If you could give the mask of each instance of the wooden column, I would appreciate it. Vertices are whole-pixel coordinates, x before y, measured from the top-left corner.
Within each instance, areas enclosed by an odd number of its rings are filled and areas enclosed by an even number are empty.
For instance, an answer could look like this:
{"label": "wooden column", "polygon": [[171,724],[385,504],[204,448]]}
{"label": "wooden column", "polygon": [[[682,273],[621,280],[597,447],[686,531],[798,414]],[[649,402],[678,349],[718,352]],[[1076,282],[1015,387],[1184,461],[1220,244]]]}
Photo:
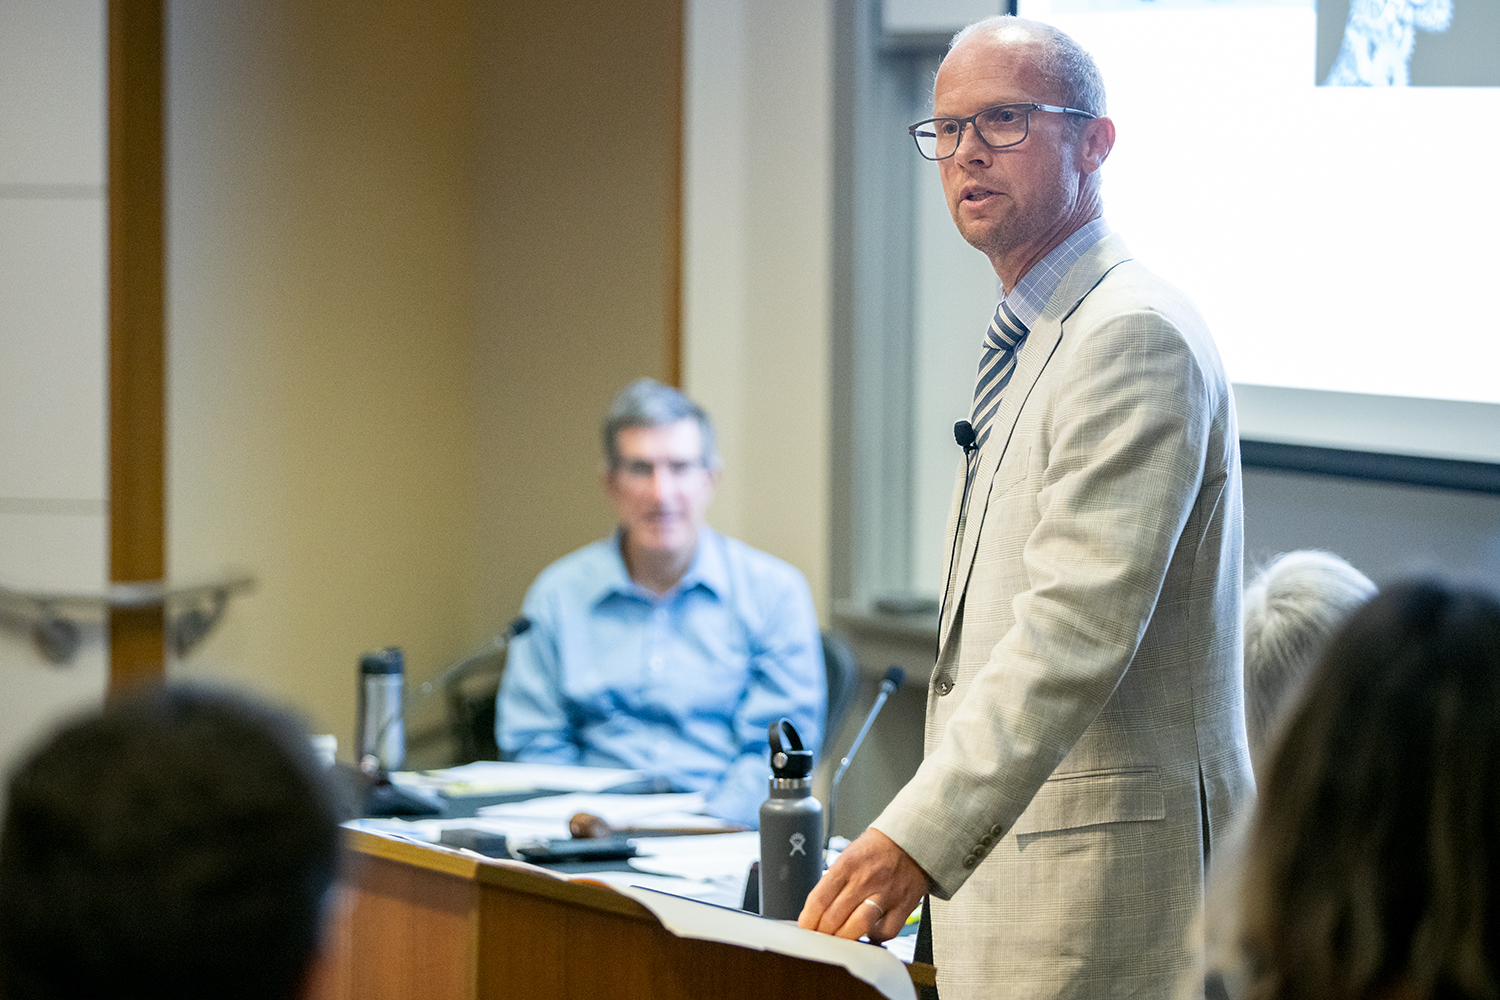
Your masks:
{"label": "wooden column", "polygon": [[[108,129],[109,503],[110,580],[115,582],[160,581],[165,573],[164,349],[163,78],[164,35],[163,0],[110,0],[108,8]],[[165,668],[165,616],[163,607],[114,610],[109,615],[111,693],[143,680],[160,679]]]}
{"label": "wooden column", "polygon": [[[683,122],[686,112],[683,80],[686,62],[683,43],[671,48],[671,64],[668,68],[673,83],[672,106],[675,113],[669,117],[670,126],[666,141],[672,153],[666,244],[668,259],[666,263],[667,285],[665,292],[667,318],[665,336],[667,351],[666,367],[668,384],[682,388],[683,333],[682,328],[683,300],[683,212],[685,156]],[[686,0],[667,7],[667,18],[676,37],[685,44]]]}

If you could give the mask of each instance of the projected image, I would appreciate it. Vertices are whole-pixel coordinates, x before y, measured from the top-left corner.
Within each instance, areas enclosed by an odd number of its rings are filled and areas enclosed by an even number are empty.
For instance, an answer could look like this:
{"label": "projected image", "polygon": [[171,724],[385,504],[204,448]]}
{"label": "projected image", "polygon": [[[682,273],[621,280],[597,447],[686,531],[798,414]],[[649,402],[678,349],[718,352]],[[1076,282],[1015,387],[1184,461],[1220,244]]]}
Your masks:
{"label": "projected image", "polygon": [[[1095,56],[1105,78],[1119,137],[1103,173],[1107,220],[1146,265],[1190,293],[1207,319],[1231,379],[1239,386],[1241,427],[1250,437],[1500,462],[1500,382],[1494,376],[1498,322],[1486,290],[1493,285],[1491,236],[1500,226],[1500,187],[1476,181],[1476,165],[1500,161],[1500,98],[1500,2],[1496,0],[1267,0],[1220,5],[1173,0],[1020,0],[1021,13],[1047,20],[1073,35]],[[1404,62],[1408,85],[1327,86],[1355,5],[1371,2],[1393,14],[1402,5],[1414,40]],[[1318,419],[1290,413],[1287,396],[1329,404]],[[1458,410],[1490,416],[1457,420],[1432,416]],[[1258,391],[1272,401],[1256,411],[1250,404]]]}
{"label": "projected image", "polygon": [[1418,32],[1440,33],[1448,31],[1453,15],[1453,0],[1352,0],[1339,53],[1331,70],[1323,82],[1325,86],[1407,86],[1410,82],[1409,66]]}
{"label": "projected image", "polygon": [[1438,86],[1500,86],[1500,61],[1493,57],[1500,48],[1500,5],[1490,0],[1319,0],[1317,7],[1317,53],[1316,81],[1323,86],[1370,87]]}

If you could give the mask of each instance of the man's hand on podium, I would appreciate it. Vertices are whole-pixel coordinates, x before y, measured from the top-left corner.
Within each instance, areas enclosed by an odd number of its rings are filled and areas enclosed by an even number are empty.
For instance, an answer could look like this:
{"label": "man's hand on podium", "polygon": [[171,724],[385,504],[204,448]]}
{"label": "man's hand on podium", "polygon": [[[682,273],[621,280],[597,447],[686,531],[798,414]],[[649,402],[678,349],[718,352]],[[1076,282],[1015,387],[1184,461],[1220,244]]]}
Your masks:
{"label": "man's hand on podium", "polygon": [[929,878],[917,863],[897,844],[878,830],[869,828],[846,848],[810,893],[798,920],[799,926],[848,939],[867,937],[871,942],[879,943],[896,936],[929,887]]}

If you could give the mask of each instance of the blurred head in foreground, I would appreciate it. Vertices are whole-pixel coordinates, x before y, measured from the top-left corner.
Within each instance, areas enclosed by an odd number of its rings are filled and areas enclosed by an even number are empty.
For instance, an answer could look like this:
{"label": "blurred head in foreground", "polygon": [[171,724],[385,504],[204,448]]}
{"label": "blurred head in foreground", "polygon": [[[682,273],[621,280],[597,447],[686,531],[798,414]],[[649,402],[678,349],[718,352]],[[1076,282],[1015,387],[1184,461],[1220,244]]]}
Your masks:
{"label": "blurred head in foreground", "polygon": [[11,779],[0,845],[0,998],[203,997],[283,1000],[303,993],[318,949],[337,868],[339,805],[300,728],[279,712],[228,693],[170,686],[112,701],[103,711],[67,725],[24,761]]}
{"label": "blurred head in foreground", "polygon": [[1244,863],[1239,934],[1244,953],[1245,996],[1251,1000],[1363,1000],[1500,997],[1500,602],[1485,592],[1432,582],[1391,585],[1356,612],[1331,640],[1272,753]]}
{"label": "blurred head in foreground", "polygon": [[1245,659],[1244,678],[1247,727],[1252,760],[1259,780],[1264,780],[1265,757],[1272,745],[1276,722],[1316,664],[1327,640],[1349,615],[1375,593],[1376,587],[1365,575],[1335,554],[1314,550],[1301,550],[1281,554],[1265,565],[1245,589],[1243,602]]}

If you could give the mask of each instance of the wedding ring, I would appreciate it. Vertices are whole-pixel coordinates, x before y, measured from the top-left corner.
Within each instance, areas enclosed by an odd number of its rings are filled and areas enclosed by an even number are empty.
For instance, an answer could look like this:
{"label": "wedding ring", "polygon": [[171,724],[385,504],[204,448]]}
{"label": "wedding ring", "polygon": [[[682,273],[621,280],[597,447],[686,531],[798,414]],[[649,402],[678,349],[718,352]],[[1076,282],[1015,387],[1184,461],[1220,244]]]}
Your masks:
{"label": "wedding ring", "polygon": [[886,911],[878,902],[870,898],[866,898],[861,905],[869,905],[873,907],[877,910],[877,920],[881,919],[885,915]]}

